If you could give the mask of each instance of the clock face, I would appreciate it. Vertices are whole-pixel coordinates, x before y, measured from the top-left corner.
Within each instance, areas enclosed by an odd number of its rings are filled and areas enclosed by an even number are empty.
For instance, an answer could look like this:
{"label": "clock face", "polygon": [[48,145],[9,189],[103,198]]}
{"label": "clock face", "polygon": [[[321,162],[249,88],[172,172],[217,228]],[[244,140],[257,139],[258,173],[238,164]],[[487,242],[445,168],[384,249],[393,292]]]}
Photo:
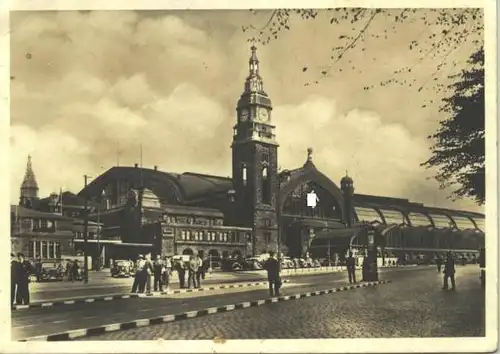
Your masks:
{"label": "clock face", "polygon": [[267,121],[269,118],[269,114],[268,110],[264,109],[260,109],[262,110],[259,110],[259,119],[264,120],[262,121]]}
{"label": "clock face", "polygon": [[246,109],[242,109],[240,115],[241,121],[245,121],[247,120],[249,115],[249,111]]}

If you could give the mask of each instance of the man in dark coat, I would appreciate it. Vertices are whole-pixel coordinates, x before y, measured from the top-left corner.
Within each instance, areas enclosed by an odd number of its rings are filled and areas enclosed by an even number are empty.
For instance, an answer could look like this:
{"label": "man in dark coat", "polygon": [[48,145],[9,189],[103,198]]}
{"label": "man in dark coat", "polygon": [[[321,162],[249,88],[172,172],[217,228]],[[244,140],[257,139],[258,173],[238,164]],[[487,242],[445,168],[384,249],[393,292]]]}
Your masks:
{"label": "man in dark coat", "polygon": [[452,256],[451,252],[448,252],[446,260],[444,266],[444,279],[443,290],[447,290],[448,288],[448,278],[450,278],[452,287],[453,292],[454,291],[456,290],[455,283],[455,263]]}
{"label": "man in dark coat", "polygon": [[176,261],[175,268],[178,274],[179,280],[179,287],[182,288],[180,289],[185,288],[185,276],[186,268],[185,263],[183,259]]}
{"label": "man in dark coat", "polygon": [[16,293],[18,281],[18,268],[19,270],[18,262],[14,253],[11,253],[11,307],[14,303],[14,301],[16,297]]}
{"label": "man in dark coat", "polygon": [[163,287],[162,276],[164,269],[165,266],[163,260],[161,259],[161,255],[157,255],[156,259],[154,262],[154,290],[155,292],[159,290],[161,292],[163,291]]}
{"label": "man in dark coat", "polygon": [[280,272],[280,265],[278,261],[274,257],[274,252],[270,251],[269,253],[270,257],[265,263],[264,268],[266,269],[268,276],[269,288],[270,296],[279,296],[279,290],[281,285]]}
{"label": "man in dark coat", "polygon": [[349,256],[346,260],[347,269],[349,281],[349,283],[356,283],[356,279],[355,268],[356,264],[355,259],[353,256],[353,252],[349,252]]}
{"label": "man in dark coat", "polygon": [[35,273],[35,269],[29,262],[25,260],[23,253],[18,253],[17,258],[18,256],[17,280],[18,280],[17,289],[16,300],[16,304],[21,305],[19,304],[29,305],[30,301],[29,286],[29,276]]}

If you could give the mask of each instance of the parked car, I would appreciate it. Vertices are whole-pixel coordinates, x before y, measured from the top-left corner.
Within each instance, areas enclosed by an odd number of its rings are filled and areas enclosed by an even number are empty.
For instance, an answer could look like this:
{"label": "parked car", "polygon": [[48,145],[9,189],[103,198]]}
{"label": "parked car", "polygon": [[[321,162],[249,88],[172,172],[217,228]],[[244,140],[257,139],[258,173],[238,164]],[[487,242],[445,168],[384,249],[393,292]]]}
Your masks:
{"label": "parked car", "polygon": [[286,256],[281,260],[281,265],[283,269],[289,269],[294,268],[294,264],[291,258]]}
{"label": "parked car", "polygon": [[221,270],[224,271],[234,271],[241,270],[243,269],[243,265],[237,259],[227,258],[228,259],[223,259],[221,263]]}
{"label": "parked car", "polygon": [[42,264],[42,269],[40,275],[40,281],[43,282],[59,281],[63,281],[64,275],[64,271],[62,265],[51,263],[46,263]]}
{"label": "parked car", "polygon": [[250,257],[245,259],[243,265],[243,269],[248,270],[259,270],[263,269],[262,265],[258,257]]}
{"label": "parked car", "polygon": [[133,271],[130,266],[130,262],[127,260],[115,260],[114,263],[113,267],[111,270],[111,276],[116,278],[121,277],[130,277]]}

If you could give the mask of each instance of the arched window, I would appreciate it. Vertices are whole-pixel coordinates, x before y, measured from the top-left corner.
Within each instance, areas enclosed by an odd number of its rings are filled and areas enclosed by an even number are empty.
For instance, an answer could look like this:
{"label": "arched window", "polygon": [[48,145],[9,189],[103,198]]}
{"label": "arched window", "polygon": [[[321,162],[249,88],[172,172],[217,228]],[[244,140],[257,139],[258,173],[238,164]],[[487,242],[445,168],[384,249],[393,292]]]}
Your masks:
{"label": "arched window", "polygon": [[242,179],[243,185],[246,185],[247,183],[247,169],[246,164],[242,164]]}
{"label": "arched window", "polygon": [[264,166],[262,170],[262,202],[265,204],[270,204],[271,202],[271,192],[270,179],[268,173],[268,167]]}

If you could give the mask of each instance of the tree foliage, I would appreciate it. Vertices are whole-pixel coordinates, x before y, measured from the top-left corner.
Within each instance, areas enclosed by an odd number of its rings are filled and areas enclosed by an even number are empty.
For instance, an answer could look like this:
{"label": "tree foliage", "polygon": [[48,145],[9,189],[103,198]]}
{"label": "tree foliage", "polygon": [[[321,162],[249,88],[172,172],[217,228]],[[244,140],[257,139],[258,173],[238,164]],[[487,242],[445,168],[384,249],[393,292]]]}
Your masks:
{"label": "tree foliage", "polygon": [[[337,64],[353,52],[358,51],[369,60],[365,45],[367,41],[388,39],[390,35],[402,30],[405,24],[417,21],[422,24],[420,32],[407,43],[408,50],[415,51],[417,58],[415,63],[395,69],[392,76],[381,82],[364,86],[363,90],[370,90],[380,86],[397,85],[414,86],[419,92],[431,84],[440,92],[447,86],[437,81],[438,74],[447,66],[454,66],[458,64],[447,60],[451,53],[462,46],[465,42],[470,41],[478,46],[482,45],[483,19],[482,9],[476,8],[438,9],[419,9],[415,8],[397,9],[362,8],[332,8],[323,10],[307,9],[279,9],[272,11],[266,21],[260,26],[253,24],[243,26],[242,30],[249,34],[248,41],[267,45],[272,41],[278,39],[281,33],[292,29],[294,23],[298,20],[314,20],[319,19],[327,21],[332,25],[332,31],[339,34],[337,39],[332,42],[330,57],[326,58],[324,66],[317,71],[316,77],[311,80],[305,80],[305,86],[319,83],[324,79],[343,69]],[[422,82],[417,82],[415,78],[409,83],[403,74],[410,73],[417,66],[422,64],[427,59],[436,59],[435,70],[429,73],[429,77]],[[380,19],[389,20],[390,25],[385,27],[382,31],[374,29],[374,23]],[[309,72],[307,62],[301,69],[304,72]],[[262,11],[251,10],[254,15],[261,15]],[[327,16],[320,16],[322,11],[326,11]],[[362,70],[360,67],[351,69]]]}
{"label": "tree foliage", "polygon": [[481,48],[471,56],[469,61],[470,67],[459,74],[453,76],[454,83],[449,86],[452,96],[442,99],[444,103],[440,110],[446,114],[448,118],[440,122],[440,129],[428,138],[436,141],[431,148],[433,156],[422,165],[428,168],[437,167],[436,179],[440,184],[441,188],[446,188],[452,186],[459,186],[453,192],[454,197],[472,197],[480,206],[485,200],[485,118],[484,77],[484,50]]}

